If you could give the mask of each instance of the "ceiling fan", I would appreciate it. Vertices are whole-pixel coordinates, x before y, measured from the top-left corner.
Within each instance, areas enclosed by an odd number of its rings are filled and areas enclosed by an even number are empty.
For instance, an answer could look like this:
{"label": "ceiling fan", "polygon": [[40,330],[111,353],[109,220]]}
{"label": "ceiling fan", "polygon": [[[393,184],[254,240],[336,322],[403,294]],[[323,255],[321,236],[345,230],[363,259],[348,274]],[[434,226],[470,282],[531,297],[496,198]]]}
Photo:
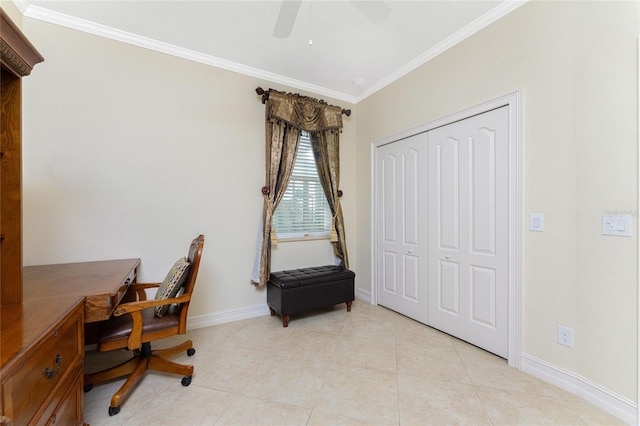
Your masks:
{"label": "ceiling fan", "polygon": [[[302,0],[283,0],[281,6],[277,20],[273,32],[273,36],[277,38],[287,38],[290,36],[300,8]],[[349,1],[355,7],[368,19],[375,24],[381,23],[386,19],[390,11],[389,6],[383,1]]]}

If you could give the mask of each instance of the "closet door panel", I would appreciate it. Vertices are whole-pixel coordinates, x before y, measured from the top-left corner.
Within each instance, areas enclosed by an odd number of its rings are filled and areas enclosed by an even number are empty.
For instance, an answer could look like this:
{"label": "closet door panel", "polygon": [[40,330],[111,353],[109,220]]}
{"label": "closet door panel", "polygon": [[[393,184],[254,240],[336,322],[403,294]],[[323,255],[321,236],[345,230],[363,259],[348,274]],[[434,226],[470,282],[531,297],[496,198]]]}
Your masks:
{"label": "closet door panel", "polygon": [[429,266],[430,273],[428,286],[430,295],[429,316],[429,325],[456,336],[462,335],[464,331],[464,317],[461,292],[461,286],[466,272],[461,267],[463,255],[460,250],[461,240],[464,231],[461,219],[462,207],[460,193],[461,179],[460,136],[455,132],[448,132],[447,127],[428,133],[428,159],[429,185],[428,189],[429,209],[428,222],[430,251]]}
{"label": "closet door panel", "polygon": [[379,201],[376,206],[376,252],[378,268],[376,275],[378,303],[417,320],[426,323],[428,315],[427,261],[426,252],[427,245],[425,216],[426,210],[426,172],[426,134],[418,135],[376,148],[376,197]]}
{"label": "closet door panel", "polygon": [[[508,108],[503,107],[429,131],[429,187],[430,283],[429,325],[504,357],[508,354],[508,228],[508,175]],[[456,264],[455,286],[453,273],[435,273],[432,266],[439,265],[442,272],[445,265]],[[452,243],[453,235],[457,236],[456,245]]]}
{"label": "closet door panel", "polygon": [[443,142],[436,145],[434,154],[435,180],[432,179],[432,187],[437,193],[438,202],[439,208],[434,219],[437,223],[437,233],[432,236],[437,237],[440,249],[444,249],[457,251],[459,247],[459,232],[460,228],[459,221],[460,217],[459,200],[459,140],[452,138],[446,138]]}
{"label": "closet door panel", "polygon": [[486,128],[480,128],[470,139],[470,183],[471,251],[477,254],[495,255],[496,239],[496,167],[495,132]]}

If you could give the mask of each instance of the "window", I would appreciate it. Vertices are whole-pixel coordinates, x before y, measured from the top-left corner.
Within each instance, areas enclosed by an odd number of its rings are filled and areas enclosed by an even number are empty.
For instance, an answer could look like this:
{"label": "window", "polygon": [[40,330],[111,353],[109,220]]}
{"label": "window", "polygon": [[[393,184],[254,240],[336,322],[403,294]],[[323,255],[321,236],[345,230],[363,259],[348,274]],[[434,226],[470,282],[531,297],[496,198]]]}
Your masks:
{"label": "window", "polygon": [[278,239],[291,239],[328,237],[331,229],[332,215],[319,179],[311,146],[310,135],[303,131],[301,135],[294,167],[291,178],[285,193],[274,214],[273,223]]}

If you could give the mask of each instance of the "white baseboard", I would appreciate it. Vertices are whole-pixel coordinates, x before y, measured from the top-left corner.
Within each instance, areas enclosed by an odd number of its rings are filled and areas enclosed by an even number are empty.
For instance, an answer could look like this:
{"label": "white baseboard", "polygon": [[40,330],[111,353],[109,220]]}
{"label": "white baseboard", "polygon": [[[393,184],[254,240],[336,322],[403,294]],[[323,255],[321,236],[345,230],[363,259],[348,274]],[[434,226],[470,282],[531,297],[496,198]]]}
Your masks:
{"label": "white baseboard", "polygon": [[530,355],[522,354],[522,370],[530,374],[582,398],[601,409],[629,424],[634,425],[638,424],[638,407],[633,401],[616,394],[595,383],[576,374],[553,365]]}
{"label": "white baseboard", "polygon": [[[262,304],[243,308],[199,316],[189,317],[188,322],[188,330],[196,329],[251,318],[270,314],[269,308],[266,304]],[[371,295],[369,291],[356,288],[356,298],[357,298],[371,304]]]}
{"label": "white baseboard", "polygon": [[[269,308],[266,304],[262,304],[243,308],[199,316],[189,317],[188,322],[188,330],[196,329],[204,327],[226,323],[270,314]],[[359,299],[371,304],[371,292],[356,287],[355,296]]]}
{"label": "white baseboard", "polygon": [[246,319],[253,318],[269,314],[270,310],[266,304],[258,305],[215,313],[205,315],[189,317],[187,324],[187,329],[190,330]]}
{"label": "white baseboard", "polygon": [[372,303],[371,292],[360,288],[356,287],[355,292],[355,297],[361,300],[365,301],[370,304]]}

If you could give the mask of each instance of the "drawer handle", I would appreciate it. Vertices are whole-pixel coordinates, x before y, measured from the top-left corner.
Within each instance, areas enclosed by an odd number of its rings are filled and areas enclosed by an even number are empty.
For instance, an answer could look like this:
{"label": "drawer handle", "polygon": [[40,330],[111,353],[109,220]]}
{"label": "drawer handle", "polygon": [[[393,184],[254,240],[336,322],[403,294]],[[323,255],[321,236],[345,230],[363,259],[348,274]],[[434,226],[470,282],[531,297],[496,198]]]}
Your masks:
{"label": "drawer handle", "polygon": [[55,370],[51,370],[51,369],[47,367],[44,371],[44,375],[47,379],[51,379],[55,377],[58,373],[60,369],[62,358],[61,354],[57,354],[55,360],[56,364],[56,368]]}

